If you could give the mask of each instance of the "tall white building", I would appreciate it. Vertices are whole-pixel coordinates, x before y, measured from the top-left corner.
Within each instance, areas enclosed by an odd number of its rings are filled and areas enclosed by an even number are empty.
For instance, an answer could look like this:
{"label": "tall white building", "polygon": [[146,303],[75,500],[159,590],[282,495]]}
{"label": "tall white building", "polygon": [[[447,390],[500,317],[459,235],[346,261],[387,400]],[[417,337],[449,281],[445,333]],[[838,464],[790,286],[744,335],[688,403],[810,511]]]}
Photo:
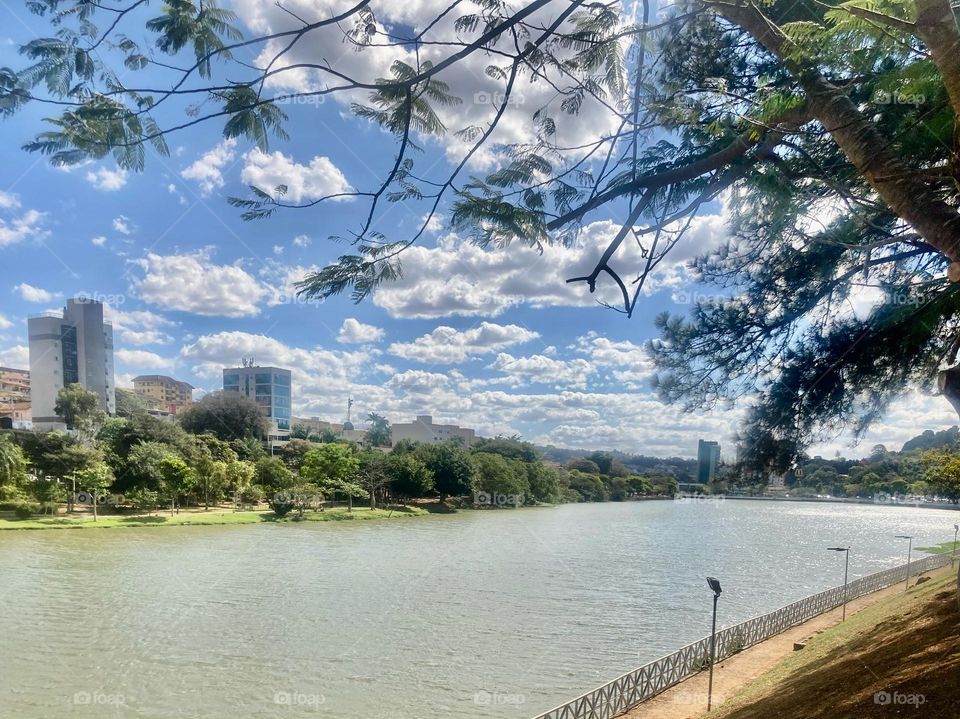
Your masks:
{"label": "tall white building", "polygon": [[52,312],[29,316],[28,321],[32,415],[34,429],[62,429],[66,426],[63,418],[56,415],[54,407],[59,390],[70,384],[78,384],[99,396],[102,410],[113,416],[116,411],[113,352],[113,330],[110,322],[104,322],[103,303],[81,298],[68,300],[62,314]]}
{"label": "tall white building", "polygon": [[405,439],[415,442],[428,443],[437,443],[456,438],[461,439],[465,447],[471,446],[476,438],[475,430],[461,427],[457,425],[434,424],[430,415],[418,415],[413,423],[395,423],[391,425],[391,440],[393,444]]}

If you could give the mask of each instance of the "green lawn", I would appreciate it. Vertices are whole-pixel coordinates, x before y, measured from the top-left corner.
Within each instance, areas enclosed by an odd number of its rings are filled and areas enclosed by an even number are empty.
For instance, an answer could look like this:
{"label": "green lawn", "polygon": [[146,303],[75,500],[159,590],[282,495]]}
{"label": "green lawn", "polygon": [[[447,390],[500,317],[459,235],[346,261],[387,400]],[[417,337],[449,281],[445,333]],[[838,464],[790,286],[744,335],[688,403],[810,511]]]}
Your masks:
{"label": "green lawn", "polygon": [[[954,542],[952,539],[934,547],[922,547],[916,549],[919,551],[935,554],[951,554],[954,550]],[[960,542],[957,545],[958,556],[960,556]]]}
{"label": "green lawn", "polygon": [[[207,512],[185,511],[171,516],[167,513],[125,516],[103,515],[94,523],[92,516],[86,515],[79,517],[41,517],[24,520],[9,518],[0,518],[0,530],[73,529],[99,529],[103,528],[219,525],[267,522],[282,524],[301,522],[293,512],[279,521],[271,511],[244,511],[217,510]],[[397,509],[380,509],[372,510],[366,507],[355,507],[351,513],[344,507],[334,507],[321,512],[307,511],[301,521],[355,521],[403,518],[426,515],[427,511],[412,507]]]}

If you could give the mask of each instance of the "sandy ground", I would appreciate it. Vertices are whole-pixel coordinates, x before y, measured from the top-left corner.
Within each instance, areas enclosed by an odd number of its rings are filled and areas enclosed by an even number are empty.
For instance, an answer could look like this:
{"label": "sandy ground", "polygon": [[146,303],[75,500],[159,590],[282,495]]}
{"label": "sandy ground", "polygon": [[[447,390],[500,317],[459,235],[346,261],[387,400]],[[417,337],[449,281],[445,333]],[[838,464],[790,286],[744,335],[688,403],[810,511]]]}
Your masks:
{"label": "sandy ground", "polygon": [[[717,665],[714,670],[713,693],[713,707],[721,706],[725,697],[732,697],[740,690],[793,652],[794,643],[804,641],[815,634],[841,622],[842,612],[839,607],[745,650]],[[686,680],[621,716],[631,719],[692,719],[706,713],[708,682],[708,672],[703,672]],[[904,585],[900,584],[859,598],[847,604],[847,617],[866,607],[904,590]],[[949,566],[927,574],[932,577],[941,577],[953,571]]]}

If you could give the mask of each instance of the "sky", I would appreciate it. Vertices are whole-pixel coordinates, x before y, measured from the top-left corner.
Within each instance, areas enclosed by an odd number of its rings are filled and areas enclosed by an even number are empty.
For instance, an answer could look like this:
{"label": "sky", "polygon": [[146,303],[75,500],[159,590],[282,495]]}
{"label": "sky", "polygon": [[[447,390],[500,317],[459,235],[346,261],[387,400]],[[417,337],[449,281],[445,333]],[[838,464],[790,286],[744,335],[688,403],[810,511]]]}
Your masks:
{"label": "sky", "polygon": [[[28,368],[26,317],[62,306],[67,297],[82,296],[104,301],[115,332],[116,385],[124,388],[139,373],[165,373],[194,384],[198,395],[220,388],[221,370],[246,357],[294,370],[293,414],[343,421],[349,396],[354,399],[354,419],[376,411],[394,421],[409,421],[416,413],[474,428],[483,436],[518,434],[539,444],[694,457],[698,438],[717,439],[732,460],[731,436],[743,416],[743,406],[689,414],[660,402],[649,385],[654,369],[642,346],[656,334],[652,318],[665,310],[683,315],[706,290],[692,284],[685,263],[724,242],[727,210],[721,201],[707,208],[652,280],[632,319],[597,304],[613,298],[606,286],[595,295],[565,279],[587,272],[623,218],[623,208],[611,207],[592,215],[574,246],[479,248],[449,228],[447,204],[428,224],[423,240],[403,255],[403,279],[384,286],[359,305],[342,296],[323,301],[298,299],[292,283],[351,249],[329,237],[355,231],[368,210],[363,199],[349,198],[277,213],[270,219],[245,223],[226,198],[250,195],[246,187],[288,185],[286,199],[299,204],[339,191],[375,189],[395,157],[395,141],[381,129],[350,114],[348,97],[286,104],[288,140],[273,140],[265,153],[243,139],[223,140],[221,124],[205,123],[170,135],[168,157],[149,150],[143,173],[120,170],[110,159],[62,169],[20,149],[41,127],[50,109],[32,105],[0,126],[0,365]],[[879,441],[893,448],[926,428],[941,429],[957,422],[946,401],[911,390],[856,448],[845,434],[814,448],[818,453],[861,456]],[[442,112],[448,128],[481,123],[490,118],[499,85],[482,71],[489,59],[477,58],[443,77],[467,101]],[[384,75],[397,51],[353,52],[336,36],[322,33],[288,58],[323,56],[365,78]],[[494,141],[521,141],[532,136],[532,109],[551,102],[550,87],[521,83]],[[21,66],[18,45],[50,29],[13,2],[0,9],[0,65]],[[422,202],[388,203],[376,216],[376,227],[392,240],[411,235],[427,220]],[[266,1],[236,0],[231,6],[246,33],[264,33],[288,27],[292,17]],[[466,148],[451,132],[443,138],[421,138],[418,172],[442,177]],[[424,25],[439,3],[426,0],[410,3],[373,3],[381,22],[395,31]],[[599,131],[611,120],[590,103],[560,130],[570,144]],[[292,69],[272,81],[275,92],[316,87],[318,79]],[[345,3],[298,0],[284,5],[303,18]],[[495,149],[474,156],[468,170],[482,174],[497,162]],[[617,260],[622,268],[638,261],[637,249],[626,248]],[[135,41],[149,43],[142,21],[127,31]],[[149,82],[164,82],[161,71],[144,70]],[[256,63],[261,47],[237,59]]]}

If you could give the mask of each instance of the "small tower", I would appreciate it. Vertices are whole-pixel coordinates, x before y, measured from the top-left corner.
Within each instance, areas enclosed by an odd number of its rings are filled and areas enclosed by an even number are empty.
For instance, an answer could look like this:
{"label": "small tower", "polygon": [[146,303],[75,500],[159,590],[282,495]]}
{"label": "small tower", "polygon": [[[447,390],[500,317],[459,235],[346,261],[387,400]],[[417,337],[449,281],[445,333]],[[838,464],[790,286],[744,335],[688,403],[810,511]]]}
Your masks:
{"label": "small tower", "polygon": [[354,430],[354,426],[351,421],[351,413],[353,401],[351,397],[348,396],[348,405],[347,418],[343,426],[343,431],[350,431]]}

